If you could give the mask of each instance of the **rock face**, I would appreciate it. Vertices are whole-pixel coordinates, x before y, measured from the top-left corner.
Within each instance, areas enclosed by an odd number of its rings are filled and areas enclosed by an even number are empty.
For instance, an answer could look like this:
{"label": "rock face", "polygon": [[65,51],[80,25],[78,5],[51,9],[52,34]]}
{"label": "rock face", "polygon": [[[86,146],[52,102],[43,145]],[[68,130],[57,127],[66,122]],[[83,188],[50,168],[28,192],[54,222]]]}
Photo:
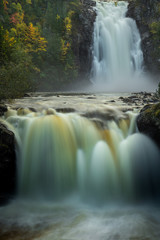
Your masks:
{"label": "rock face", "polygon": [[81,79],[83,77],[87,78],[90,72],[92,59],[92,48],[93,38],[94,24],[96,16],[96,12],[94,8],[96,4],[94,1],[90,0],[81,0],[82,6],[77,21],[75,18],[73,29],[72,45],[73,51],[75,55],[77,64],[79,67],[79,71]]}
{"label": "rock face", "polygon": [[0,105],[0,116],[3,116],[6,111],[7,111],[7,107],[5,105],[1,104]]}
{"label": "rock face", "polygon": [[128,12],[127,16],[132,18],[135,19],[137,24],[140,31],[142,42],[142,48],[144,56],[144,62],[146,69],[150,71],[151,72],[156,73],[160,72],[160,51],[158,50],[159,44],[159,40],[157,41],[151,30],[151,24],[154,22],[159,22],[160,20],[160,12],[159,14],[160,8],[159,10],[160,4],[160,0],[130,0],[128,10]]}
{"label": "rock face", "polygon": [[3,204],[9,200],[14,195],[16,187],[16,158],[14,146],[15,146],[14,139],[14,134],[10,131],[4,125],[0,123],[0,204]]}
{"label": "rock face", "polygon": [[159,147],[160,149],[160,103],[156,104],[148,105],[146,105],[141,111],[137,119],[137,124],[139,131],[147,135],[153,139],[157,144]]}

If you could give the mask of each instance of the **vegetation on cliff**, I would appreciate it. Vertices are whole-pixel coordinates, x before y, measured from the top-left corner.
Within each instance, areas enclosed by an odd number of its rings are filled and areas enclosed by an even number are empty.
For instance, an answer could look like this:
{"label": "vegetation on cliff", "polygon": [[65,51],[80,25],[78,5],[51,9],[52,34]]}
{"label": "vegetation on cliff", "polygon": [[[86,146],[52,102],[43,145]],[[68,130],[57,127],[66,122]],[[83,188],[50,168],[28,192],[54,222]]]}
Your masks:
{"label": "vegetation on cliff", "polygon": [[150,137],[160,146],[160,103],[156,103],[158,104],[153,104],[147,105],[142,109],[137,119],[137,124],[139,131],[149,136]]}

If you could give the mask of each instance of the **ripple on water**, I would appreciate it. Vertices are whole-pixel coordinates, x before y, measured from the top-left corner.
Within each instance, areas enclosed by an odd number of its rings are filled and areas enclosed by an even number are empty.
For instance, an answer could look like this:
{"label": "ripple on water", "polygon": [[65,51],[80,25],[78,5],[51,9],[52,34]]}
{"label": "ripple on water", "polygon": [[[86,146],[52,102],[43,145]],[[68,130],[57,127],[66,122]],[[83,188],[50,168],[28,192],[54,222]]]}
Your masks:
{"label": "ripple on water", "polygon": [[153,207],[113,206],[109,206],[104,208],[90,207],[78,204],[73,204],[61,203],[57,204],[45,203],[21,202],[15,201],[9,205],[0,208],[0,240],[29,240],[33,239],[38,240],[91,240],[160,240],[160,209]]}

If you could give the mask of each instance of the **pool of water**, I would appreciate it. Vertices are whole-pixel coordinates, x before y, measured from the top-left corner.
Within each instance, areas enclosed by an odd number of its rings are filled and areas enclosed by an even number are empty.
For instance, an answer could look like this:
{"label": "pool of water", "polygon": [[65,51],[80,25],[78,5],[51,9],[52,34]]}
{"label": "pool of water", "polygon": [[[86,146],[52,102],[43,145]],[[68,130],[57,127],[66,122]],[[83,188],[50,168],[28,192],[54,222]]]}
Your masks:
{"label": "pool of water", "polygon": [[75,198],[68,201],[56,203],[46,202],[37,202],[17,200],[14,201],[8,205],[0,208],[0,239],[3,240],[9,239],[18,240],[26,240],[30,239],[41,240],[93,240],[160,240],[160,207],[148,205],[134,205],[114,204],[116,205],[107,204],[104,206],[98,206],[87,204],[83,204]]}

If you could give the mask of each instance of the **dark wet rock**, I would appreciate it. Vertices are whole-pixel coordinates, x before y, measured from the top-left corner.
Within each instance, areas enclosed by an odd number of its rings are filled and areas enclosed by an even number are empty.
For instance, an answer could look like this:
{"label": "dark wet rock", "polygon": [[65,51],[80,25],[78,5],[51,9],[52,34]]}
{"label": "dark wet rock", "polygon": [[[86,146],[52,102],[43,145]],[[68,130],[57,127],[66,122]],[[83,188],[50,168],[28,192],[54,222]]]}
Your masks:
{"label": "dark wet rock", "polygon": [[26,93],[25,92],[24,97],[32,97],[31,93]]}
{"label": "dark wet rock", "polygon": [[7,113],[7,107],[5,105],[1,104],[0,105],[0,116],[3,116],[6,111]]}
{"label": "dark wet rock", "polygon": [[119,97],[120,100],[123,100],[125,98],[123,97]]}
{"label": "dark wet rock", "polygon": [[96,97],[87,97],[87,99],[96,99]]}
{"label": "dark wet rock", "polygon": [[129,104],[127,105],[132,104],[143,104],[154,103],[159,102],[159,99],[154,95],[156,94],[150,93],[140,92],[142,93],[135,93],[135,95],[133,95],[126,97],[122,97],[118,99],[122,100],[122,102]]}
{"label": "dark wet rock", "polygon": [[37,112],[37,110],[35,108],[29,107],[29,110],[33,112]]}
{"label": "dark wet rock", "polygon": [[159,72],[160,72],[160,60],[159,62],[160,56],[160,52],[158,51],[159,47],[159,39],[155,41],[155,37],[152,33],[151,28],[151,24],[154,22],[159,22],[160,20],[159,7],[160,0],[130,0],[129,3],[127,16],[132,18],[135,19],[141,35],[142,43],[141,42],[144,58],[144,64],[147,70],[154,73]]}
{"label": "dark wet rock", "polygon": [[16,189],[16,159],[15,148],[14,133],[9,130],[1,123],[0,124],[0,204],[4,204],[6,202],[11,198],[14,196]]}
{"label": "dark wet rock", "polygon": [[109,109],[108,108],[101,110],[89,111],[82,114],[82,116],[90,119],[96,119],[101,121],[105,123],[105,122],[109,120],[113,120],[117,122],[118,122],[119,119],[123,118],[123,119],[127,118],[127,115],[125,113],[119,114],[121,113],[116,111],[113,109]]}
{"label": "dark wet rock", "polygon": [[160,148],[160,103],[157,104],[147,105],[140,111],[140,113],[137,118],[137,124],[139,131],[147,135],[153,139],[157,144]]}
{"label": "dark wet rock", "polygon": [[133,100],[128,97],[126,98],[124,98],[123,101],[125,103],[133,103]]}
{"label": "dark wet rock", "polygon": [[100,129],[104,129],[106,127],[104,122],[99,119],[95,118],[89,118],[89,120],[93,122],[96,126],[96,127]]}
{"label": "dark wet rock", "polygon": [[86,78],[89,76],[91,67],[92,57],[92,50],[93,36],[94,24],[96,16],[96,12],[94,8],[96,4],[94,1],[90,0],[83,0],[81,10],[79,15],[77,19],[75,19],[73,27],[72,46],[76,59],[76,62],[79,68],[79,76],[82,80],[82,77]]}
{"label": "dark wet rock", "polygon": [[56,111],[58,112],[65,113],[69,113],[77,111],[73,108],[56,108]]}

